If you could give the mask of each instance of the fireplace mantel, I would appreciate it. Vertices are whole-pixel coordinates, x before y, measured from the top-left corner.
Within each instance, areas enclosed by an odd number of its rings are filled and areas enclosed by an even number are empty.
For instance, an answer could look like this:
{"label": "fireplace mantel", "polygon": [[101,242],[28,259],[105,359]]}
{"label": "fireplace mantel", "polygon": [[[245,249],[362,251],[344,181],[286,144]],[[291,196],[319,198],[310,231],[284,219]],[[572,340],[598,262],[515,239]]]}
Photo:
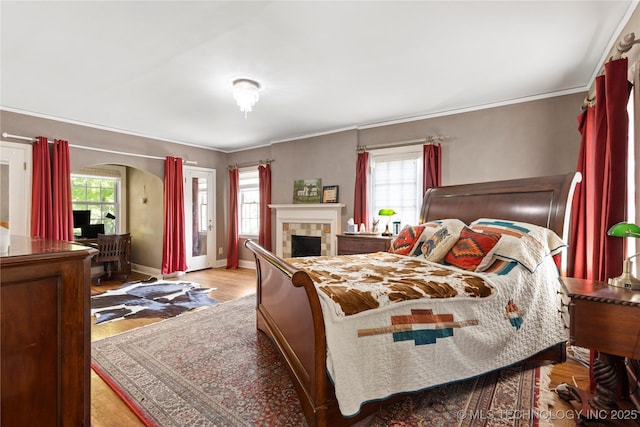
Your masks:
{"label": "fireplace mantel", "polygon": [[335,236],[341,232],[341,211],[346,205],[342,203],[328,203],[324,204],[270,204],[269,207],[276,211],[276,254],[280,257],[285,257],[290,256],[289,240],[290,236],[289,224],[312,224],[321,225],[323,229],[321,234],[325,237],[324,246],[325,250],[323,254],[330,255],[336,255],[337,240]]}
{"label": "fireplace mantel", "polygon": [[320,209],[335,210],[342,211],[340,210],[347,205],[343,203],[333,203],[311,204],[304,204],[271,204],[267,205],[272,209],[279,210],[297,210]]}

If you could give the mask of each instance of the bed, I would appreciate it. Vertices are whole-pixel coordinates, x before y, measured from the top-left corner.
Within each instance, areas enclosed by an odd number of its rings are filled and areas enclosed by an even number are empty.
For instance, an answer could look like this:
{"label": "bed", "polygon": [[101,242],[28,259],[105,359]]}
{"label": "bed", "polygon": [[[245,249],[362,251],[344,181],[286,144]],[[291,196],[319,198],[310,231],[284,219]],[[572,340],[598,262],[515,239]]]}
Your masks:
{"label": "bed", "polygon": [[[366,325],[374,325],[368,315],[381,310],[388,317],[411,318],[397,314],[410,310],[411,315],[427,313],[416,305],[422,301],[402,299],[397,303],[364,312],[355,311],[344,318],[331,319],[340,304],[318,285],[320,268],[314,272],[314,259],[283,260],[249,239],[244,245],[255,254],[257,277],[257,328],[270,336],[286,362],[309,426],[332,426],[349,425],[402,398],[404,393],[436,386],[433,378],[418,386],[411,384],[407,390],[394,389],[377,397],[367,395],[369,383],[365,381],[364,396],[361,403],[344,402],[345,394],[350,395],[352,390],[339,385],[344,383],[335,361],[339,352],[359,358],[383,357],[386,350],[371,344],[358,344],[353,348],[329,350],[328,342],[336,348],[343,324],[365,337],[391,335],[396,336],[396,331],[386,332],[393,325],[367,328],[350,322],[364,321]],[[471,225],[481,219],[496,219],[531,224],[550,230],[566,242],[569,234],[569,219],[574,187],[581,180],[578,173],[561,175],[430,188],[425,194],[419,223],[438,224],[443,220],[454,219]],[[527,343],[526,355],[489,356],[490,364],[479,357],[480,372],[463,370],[462,376],[454,374],[435,375],[440,384],[473,376],[504,366],[526,359],[565,361],[564,346],[567,335],[556,302],[558,267],[562,273],[567,262],[566,248],[551,259],[555,275],[549,273],[549,260],[537,268],[550,290],[533,293],[546,295],[541,317],[524,324],[522,331],[544,318],[550,318],[556,331],[542,334],[534,352]],[[458,303],[472,307],[488,293],[487,301],[498,303],[497,297],[504,298],[504,277],[464,271],[454,272],[466,281],[488,277],[476,295],[464,294]],[[451,335],[462,336],[476,327],[478,320],[463,316],[451,323],[452,318],[441,318]],[[509,314],[519,313],[520,308],[506,306],[506,330],[520,330],[522,320],[509,319]],[[351,256],[357,258],[373,257],[383,262],[397,263],[396,254],[379,253]],[[412,337],[402,352],[410,355],[417,347],[424,354],[424,348],[438,346],[420,345]],[[471,364],[468,354],[455,359],[461,367]],[[389,379],[382,374],[390,369],[376,368],[382,383]],[[356,364],[347,365],[347,372],[366,364],[358,359]],[[439,342],[450,343],[447,333],[438,335]],[[316,258],[334,264],[337,256]],[[401,255],[411,263],[420,257]],[[475,315],[492,310],[473,308]],[[441,368],[425,369],[419,372],[440,372]],[[425,268],[439,268],[437,264],[426,262]],[[437,340],[432,336],[426,338],[426,345]],[[399,357],[396,350],[390,351],[391,357]],[[364,353],[349,353],[365,347]],[[366,261],[349,258],[348,263]],[[415,376],[408,370],[410,380]],[[389,363],[378,360],[371,363]],[[536,284],[535,289],[545,288]]]}

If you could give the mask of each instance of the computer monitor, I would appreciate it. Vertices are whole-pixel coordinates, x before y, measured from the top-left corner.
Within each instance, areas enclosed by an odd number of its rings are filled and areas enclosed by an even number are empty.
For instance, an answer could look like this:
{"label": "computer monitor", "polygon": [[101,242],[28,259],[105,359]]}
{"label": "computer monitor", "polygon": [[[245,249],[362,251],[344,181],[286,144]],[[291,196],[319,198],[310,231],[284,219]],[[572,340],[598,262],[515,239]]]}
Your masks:
{"label": "computer monitor", "polygon": [[90,224],[90,220],[91,212],[90,210],[73,210],[73,228],[81,228]]}
{"label": "computer monitor", "polygon": [[81,237],[89,239],[92,239],[97,238],[98,233],[99,234],[105,234],[105,231],[104,224],[87,224],[89,225],[82,226],[82,233]]}

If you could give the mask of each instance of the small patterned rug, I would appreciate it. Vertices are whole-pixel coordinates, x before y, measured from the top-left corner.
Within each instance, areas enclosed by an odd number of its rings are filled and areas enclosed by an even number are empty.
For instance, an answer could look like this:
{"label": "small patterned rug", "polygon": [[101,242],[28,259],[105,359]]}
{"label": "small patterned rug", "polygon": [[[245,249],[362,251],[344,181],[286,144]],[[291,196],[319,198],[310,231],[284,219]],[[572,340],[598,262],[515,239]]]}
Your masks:
{"label": "small patterned rug", "polygon": [[116,289],[109,290],[91,297],[91,315],[96,317],[96,325],[111,321],[134,318],[167,318],[179,315],[184,312],[200,306],[209,306],[219,304],[216,300],[211,299],[207,294],[215,288],[201,288],[199,284],[191,282],[169,281],[160,281],[152,277],[151,280],[126,283]]}
{"label": "small patterned rug", "polygon": [[[214,307],[190,313],[133,330],[92,343],[92,367],[132,409],[147,426],[306,426],[300,404],[281,357],[268,337],[255,328],[255,294]],[[542,393],[548,393],[548,367],[526,369],[523,365],[517,365],[469,380],[450,384],[413,394],[359,422],[358,426],[535,426],[543,423],[534,415],[547,408]]]}

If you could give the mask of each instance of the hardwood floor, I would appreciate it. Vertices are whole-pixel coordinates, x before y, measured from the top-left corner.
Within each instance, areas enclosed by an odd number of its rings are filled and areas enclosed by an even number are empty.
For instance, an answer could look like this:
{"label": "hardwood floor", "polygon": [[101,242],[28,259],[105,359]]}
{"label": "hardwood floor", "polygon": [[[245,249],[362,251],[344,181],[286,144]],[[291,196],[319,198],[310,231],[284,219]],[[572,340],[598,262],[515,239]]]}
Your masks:
{"label": "hardwood floor", "polygon": [[[209,293],[210,297],[220,302],[225,302],[256,292],[256,270],[248,269],[227,270],[223,268],[216,268],[189,273],[176,279],[199,283],[202,287],[217,288]],[[108,385],[92,370],[91,375],[91,422],[94,427],[129,427],[144,426],[138,418]],[[96,341],[123,332],[159,321],[160,319],[134,319],[111,322],[100,325],[95,325],[95,318],[92,318],[91,335],[91,340]],[[107,281],[103,280],[100,286],[91,286],[92,295],[110,289],[116,288],[122,285],[121,280]],[[133,273],[127,280],[131,281],[147,279],[149,276]]]}
{"label": "hardwood floor", "polygon": [[[91,421],[94,427],[129,427],[144,426],[137,417],[107,384],[92,371],[91,376]],[[209,293],[210,297],[222,302],[232,300],[255,292],[255,271],[250,269],[227,270],[223,268],[218,268],[189,273],[174,280],[186,280],[196,282],[204,287],[217,288]],[[550,387],[553,388],[560,383],[565,382],[587,389],[589,384],[587,368],[570,359],[566,363],[555,365],[552,370]],[[91,336],[94,341],[155,322],[161,319],[135,319],[112,322],[96,326],[92,318]],[[553,402],[550,410],[554,426],[577,426],[576,420],[568,415],[572,409],[569,404],[554,396]],[[92,286],[91,290],[92,294],[98,293],[121,286],[122,281],[102,281],[101,286]],[[149,276],[133,273],[129,281],[145,279]]]}

